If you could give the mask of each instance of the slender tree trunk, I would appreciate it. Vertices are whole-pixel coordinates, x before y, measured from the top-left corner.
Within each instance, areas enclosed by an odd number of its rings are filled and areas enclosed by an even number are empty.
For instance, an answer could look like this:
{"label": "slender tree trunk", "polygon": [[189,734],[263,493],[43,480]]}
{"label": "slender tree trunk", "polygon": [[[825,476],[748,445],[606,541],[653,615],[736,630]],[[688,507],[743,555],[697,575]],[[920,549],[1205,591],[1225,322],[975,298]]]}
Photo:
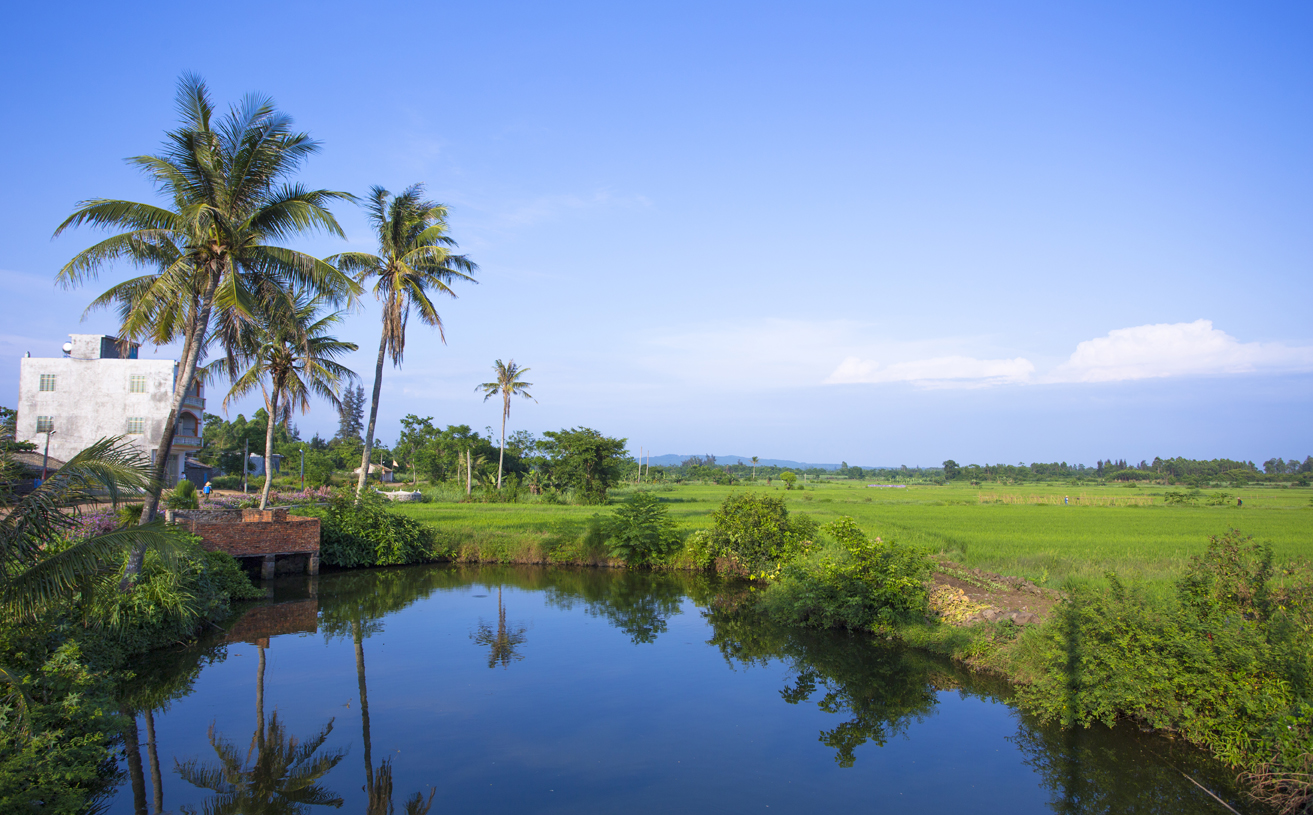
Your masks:
{"label": "slender tree trunk", "polygon": [[265,444],[264,463],[265,478],[259,506],[261,510],[267,509],[273,475],[272,463],[274,432],[278,407],[278,388],[273,386],[270,401],[267,406],[270,412],[267,423]]}
{"label": "slender tree trunk", "polygon": [[372,394],[371,406],[362,459],[361,470],[357,486],[357,498],[362,494],[368,477],[378,408],[381,390],[381,380],[383,372],[387,342],[387,335],[385,326],[379,348]]}
{"label": "slender tree trunk", "polygon": [[146,799],[145,780],[140,752],[139,733],[135,713],[124,707],[120,710],[122,715],[130,719],[130,724],[124,733],[127,758],[134,803],[134,815],[148,815]]}
{"label": "slender tree trunk", "polygon": [[258,654],[257,680],[256,693],[257,722],[256,741],[258,753],[263,754],[265,746],[264,688],[266,663],[265,646],[258,646]]}
{"label": "slender tree trunk", "polygon": [[353,621],[353,638],[355,650],[362,723],[363,752],[366,771],[367,787],[368,796],[372,799],[374,780],[371,755],[371,741],[364,656],[361,626],[361,621]]}
{"label": "slender tree trunk", "polygon": [[152,779],[153,805],[154,815],[163,815],[163,785],[156,736],[156,732],[152,709],[147,709],[143,712],[147,729],[147,753]]}
{"label": "slender tree trunk", "polygon": [[499,451],[499,463],[497,484],[497,488],[500,492],[502,485],[502,479],[504,456],[506,423],[509,411],[509,396],[506,396],[501,431],[501,445]]}
{"label": "slender tree trunk", "polygon": [[[148,488],[140,523],[145,524],[155,519],[164,482],[182,400],[194,381],[219,281],[219,273],[211,278],[201,302],[201,307],[195,324],[189,332],[185,346],[186,352],[177,375],[171,409],[166,420],[160,445],[152,472],[154,484]],[[126,591],[130,588],[136,575],[140,573],[144,560],[146,544],[141,542],[131,553],[119,586],[121,592]]]}

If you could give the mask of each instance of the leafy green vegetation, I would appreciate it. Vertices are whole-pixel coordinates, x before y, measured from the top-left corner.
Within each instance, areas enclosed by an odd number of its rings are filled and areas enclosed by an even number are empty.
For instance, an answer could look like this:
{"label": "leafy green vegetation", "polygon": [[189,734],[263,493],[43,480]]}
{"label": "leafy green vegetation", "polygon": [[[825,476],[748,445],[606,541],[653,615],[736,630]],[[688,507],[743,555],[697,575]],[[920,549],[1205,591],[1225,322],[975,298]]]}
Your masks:
{"label": "leafy green vegetation", "polygon": [[384,498],[371,491],[363,492],[358,499],[351,491],[341,490],[334,494],[326,507],[315,507],[298,510],[298,514],[320,518],[321,524],[321,564],[347,568],[407,564],[437,559],[433,533],[425,525],[392,511]]}
{"label": "leafy green vegetation", "polygon": [[667,510],[652,493],[641,491],[633,494],[617,508],[605,528],[612,556],[622,559],[627,564],[632,566],[649,564],[664,558],[679,545],[680,541]]}

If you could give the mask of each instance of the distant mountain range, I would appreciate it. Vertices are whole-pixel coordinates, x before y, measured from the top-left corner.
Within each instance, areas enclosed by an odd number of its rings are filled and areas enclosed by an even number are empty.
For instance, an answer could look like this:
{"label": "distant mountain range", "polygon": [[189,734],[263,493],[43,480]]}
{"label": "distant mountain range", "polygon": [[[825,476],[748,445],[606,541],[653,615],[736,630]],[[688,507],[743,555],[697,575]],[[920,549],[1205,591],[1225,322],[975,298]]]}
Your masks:
{"label": "distant mountain range", "polygon": [[[787,468],[804,469],[817,468],[825,470],[836,470],[840,467],[840,463],[813,463],[776,459],[759,459],[758,466],[775,466]],[[704,458],[706,454],[665,454],[658,456],[651,456],[650,461],[651,465],[668,466],[676,466],[694,455]],[[745,465],[751,466],[751,456],[745,456],[711,454],[715,456],[717,465],[722,466],[736,464],[741,461]],[[869,465],[855,465],[865,468]]]}

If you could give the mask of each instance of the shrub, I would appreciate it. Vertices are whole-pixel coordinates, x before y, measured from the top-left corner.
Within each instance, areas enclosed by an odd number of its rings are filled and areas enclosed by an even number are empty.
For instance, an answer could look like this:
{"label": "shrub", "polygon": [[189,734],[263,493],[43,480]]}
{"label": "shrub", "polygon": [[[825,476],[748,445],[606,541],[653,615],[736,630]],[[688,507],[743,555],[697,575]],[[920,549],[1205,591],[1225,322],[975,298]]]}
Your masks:
{"label": "shrub", "polygon": [[242,477],[239,475],[216,475],[209,479],[213,489],[236,490],[242,488]]}
{"label": "shrub", "polygon": [[927,607],[927,584],[934,566],[928,556],[916,548],[881,539],[869,540],[851,518],[842,517],[820,529],[830,538],[808,548],[802,556],[776,568],[777,578],[763,598],[763,609],[778,621],[830,628],[868,629],[883,624],[891,624],[924,614]]}
{"label": "shrub", "polygon": [[641,491],[633,494],[615,510],[606,527],[612,556],[623,558],[628,566],[643,565],[662,559],[678,545],[679,539],[666,507],[652,493]]}
{"label": "shrub", "polygon": [[712,515],[714,525],[711,534],[711,545],[721,554],[730,556],[751,573],[769,571],[777,562],[789,559],[801,551],[802,544],[815,534],[816,526],[809,516],[801,515],[790,518],[784,499],[749,493],[728,497]]}
{"label": "shrub", "polygon": [[327,507],[299,510],[298,514],[312,515],[321,519],[321,560],[324,564],[341,567],[399,565],[431,560],[436,549],[433,533],[420,522],[393,512],[384,498],[371,490],[365,490],[357,501],[353,490],[348,488],[334,494]]}
{"label": "shrub", "polygon": [[182,479],[168,495],[165,500],[165,506],[170,509],[195,509],[199,508],[198,494],[195,486],[190,480]]}
{"label": "shrub", "polygon": [[1313,580],[1303,565],[1274,570],[1269,549],[1233,532],[1212,538],[1205,554],[1194,559],[1171,597],[1155,597],[1110,575],[1108,589],[1076,588],[1045,629],[1041,648],[1035,658],[1038,680],[1022,692],[1022,703],[1042,717],[1069,725],[1110,724],[1122,716],[1177,732],[1231,764],[1253,769],[1256,783],[1266,780],[1285,796],[1313,796],[1308,775],[1298,780],[1313,752],[1313,733],[1306,718],[1313,694]]}

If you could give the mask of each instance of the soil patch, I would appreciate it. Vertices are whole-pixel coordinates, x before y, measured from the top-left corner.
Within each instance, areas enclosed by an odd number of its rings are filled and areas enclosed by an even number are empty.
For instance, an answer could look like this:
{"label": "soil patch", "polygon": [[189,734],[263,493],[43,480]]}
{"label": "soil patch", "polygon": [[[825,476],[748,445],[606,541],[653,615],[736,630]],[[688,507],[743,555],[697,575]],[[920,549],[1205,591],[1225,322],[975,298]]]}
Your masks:
{"label": "soil patch", "polygon": [[1008,620],[1021,625],[1041,623],[1062,599],[1062,595],[1056,591],[1039,587],[1025,579],[992,573],[977,569],[968,570],[950,561],[940,561],[932,578],[931,610],[945,622],[955,625],[969,625],[979,622],[993,622]]}

